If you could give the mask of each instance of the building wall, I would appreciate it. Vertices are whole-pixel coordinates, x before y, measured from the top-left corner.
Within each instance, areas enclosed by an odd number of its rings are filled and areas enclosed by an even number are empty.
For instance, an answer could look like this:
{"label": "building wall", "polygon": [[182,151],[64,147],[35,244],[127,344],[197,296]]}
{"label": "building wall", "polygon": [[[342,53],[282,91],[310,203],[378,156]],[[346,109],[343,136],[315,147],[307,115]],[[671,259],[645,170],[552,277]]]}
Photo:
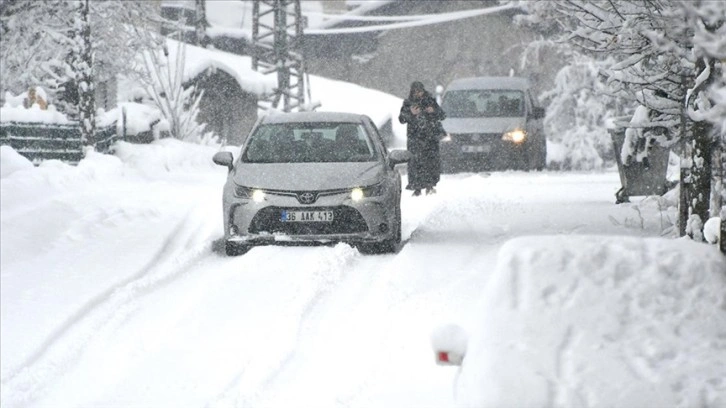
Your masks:
{"label": "building wall", "polygon": [[[535,38],[535,34],[527,29],[518,27],[512,21],[514,13],[510,11],[427,26],[400,29],[364,35],[340,35],[314,39],[312,43],[324,41],[329,49],[322,53],[308,52],[308,68],[310,73],[352,82],[403,97],[407,95],[411,81],[420,80],[433,92],[435,85],[444,85],[455,78],[490,75],[508,75],[511,71],[516,75],[528,77],[534,82],[536,92],[549,89],[555,73],[560,67],[560,60],[552,53],[541,55],[522,68],[520,59],[527,44]],[[493,1],[422,1],[400,0],[381,12],[391,14],[419,14],[438,13],[495,6]]]}
{"label": "building wall", "polygon": [[323,7],[323,11],[326,13],[335,14],[343,13],[347,11],[346,0],[325,0],[321,2]]}

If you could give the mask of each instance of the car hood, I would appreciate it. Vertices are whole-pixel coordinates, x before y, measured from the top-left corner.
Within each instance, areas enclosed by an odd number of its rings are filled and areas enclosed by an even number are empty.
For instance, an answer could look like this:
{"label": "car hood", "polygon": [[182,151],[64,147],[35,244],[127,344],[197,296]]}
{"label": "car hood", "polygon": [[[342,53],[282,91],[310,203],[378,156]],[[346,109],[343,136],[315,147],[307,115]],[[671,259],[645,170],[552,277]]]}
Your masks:
{"label": "car hood", "polygon": [[524,118],[518,117],[496,117],[494,118],[447,118],[442,123],[445,130],[449,133],[457,134],[474,133],[503,133],[518,128],[523,128],[525,124]]}
{"label": "car hood", "polygon": [[377,162],[369,162],[361,163],[238,163],[232,176],[235,183],[243,186],[263,189],[296,191],[311,190],[329,190],[371,185],[380,181],[380,175],[382,171],[381,164]]}

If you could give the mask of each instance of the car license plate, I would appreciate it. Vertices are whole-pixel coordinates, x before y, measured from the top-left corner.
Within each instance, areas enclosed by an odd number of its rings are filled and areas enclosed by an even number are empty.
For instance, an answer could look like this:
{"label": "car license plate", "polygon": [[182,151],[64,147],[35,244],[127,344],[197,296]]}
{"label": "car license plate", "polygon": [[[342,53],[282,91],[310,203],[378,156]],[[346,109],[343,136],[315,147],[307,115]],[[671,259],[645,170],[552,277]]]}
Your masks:
{"label": "car license plate", "polygon": [[284,210],[281,212],[281,216],[280,220],[283,222],[332,222],[334,218],[334,211],[292,211]]}
{"label": "car license plate", "polygon": [[485,145],[467,145],[461,146],[462,152],[469,153],[489,153],[491,150],[491,146],[487,144],[483,144]]}

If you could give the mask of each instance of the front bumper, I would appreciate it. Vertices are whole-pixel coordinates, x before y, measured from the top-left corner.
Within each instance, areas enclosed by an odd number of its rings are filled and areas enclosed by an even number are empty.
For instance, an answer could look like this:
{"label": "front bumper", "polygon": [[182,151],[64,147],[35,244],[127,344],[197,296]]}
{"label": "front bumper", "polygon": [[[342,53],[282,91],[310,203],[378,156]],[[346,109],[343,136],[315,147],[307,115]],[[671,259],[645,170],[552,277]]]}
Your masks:
{"label": "front bumper", "polygon": [[[268,195],[263,202],[234,198],[225,207],[225,239],[230,242],[245,243],[257,245],[311,242],[326,243],[334,242],[361,243],[371,243],[380,242],[391,238],[395,232],[395,222],[396,196],[390,192],[382,196],[364,198],[359,201],[353,201],[347,193],[324,196],[320,196],[314,204],[308,205],[300,204],[295,196]],[[290,211],[333,211],[334,217],[333,222],[281,222],[281,214],[283,210]]]}
{"label": "front bumper", "polygon": [[470,135],[453,135],[451,140],[440,142],[440,152],[443,171],[462,171],[519,169],[526,166],[529,144],[528,140],[519,144],[501,139],[501,134],[493,134],[475,138]]}

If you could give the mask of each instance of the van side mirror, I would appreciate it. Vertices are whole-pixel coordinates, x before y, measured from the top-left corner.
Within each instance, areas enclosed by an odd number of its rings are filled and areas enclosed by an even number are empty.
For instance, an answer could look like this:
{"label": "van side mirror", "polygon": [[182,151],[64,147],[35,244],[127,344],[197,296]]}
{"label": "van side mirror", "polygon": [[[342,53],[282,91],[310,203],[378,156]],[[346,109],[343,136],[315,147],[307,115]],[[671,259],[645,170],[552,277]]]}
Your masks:
{"label": "van side mirror", "polygon": [[534,107],[533,111],[533,115],[534,119],[541,119],[545,117],[545,112],[546,114],[545,108],[541,107]]}
{"label": "van side mirror", "polygon": [[216,153],[213,157],[213,162],[219,165],[228,167],[228,170],[231,171],[233,167],[233,156],[231,152],[226,151],[222,151]]}

